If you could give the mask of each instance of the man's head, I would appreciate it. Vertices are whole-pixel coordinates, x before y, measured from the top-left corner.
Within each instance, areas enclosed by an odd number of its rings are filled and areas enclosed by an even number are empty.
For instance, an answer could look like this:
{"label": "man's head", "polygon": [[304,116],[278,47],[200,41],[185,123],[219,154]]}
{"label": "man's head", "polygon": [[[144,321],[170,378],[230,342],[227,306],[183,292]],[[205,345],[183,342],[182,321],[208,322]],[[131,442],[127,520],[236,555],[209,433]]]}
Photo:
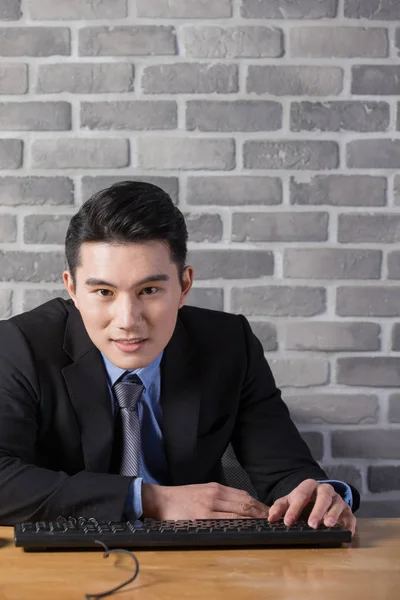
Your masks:
{"label": "man's head", "polygon": [[66,257],[69,270],[63,273],[64,282],[71,297],[80,313],[89,336],[98,349],[114,364],[125,369],[135,369],[149,364],[166,346],[173,333],[179,308],[184,304],[192,284],[193,274],[191,267],[186,267],[187,231],[183,215],[164,191],[152,184],[140,182],[121,182],[92,196],[71,219],[66,237]]}

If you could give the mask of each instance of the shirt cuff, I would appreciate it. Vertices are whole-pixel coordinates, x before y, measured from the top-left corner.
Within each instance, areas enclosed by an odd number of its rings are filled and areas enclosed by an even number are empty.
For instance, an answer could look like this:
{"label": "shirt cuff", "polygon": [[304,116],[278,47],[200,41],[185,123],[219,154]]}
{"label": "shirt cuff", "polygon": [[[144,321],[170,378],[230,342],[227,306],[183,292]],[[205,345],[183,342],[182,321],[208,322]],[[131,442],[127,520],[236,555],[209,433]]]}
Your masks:
{"label": "shirt cuff", "polygon": [[319,480],[320,483],[329,483],[348,505],[352,508],[353,504],[353,496],[352,491],[349,485],[344,482],[337,480]]}
{"label": "shirt cuff", "polygon": [[125,517],[129,520],[136,520],[140,518],[143,513],[142,502],[142,489],[143,477],[136,477],[130,484],[128,490],[128,494],[127,499],[125,505],[124,513]]}

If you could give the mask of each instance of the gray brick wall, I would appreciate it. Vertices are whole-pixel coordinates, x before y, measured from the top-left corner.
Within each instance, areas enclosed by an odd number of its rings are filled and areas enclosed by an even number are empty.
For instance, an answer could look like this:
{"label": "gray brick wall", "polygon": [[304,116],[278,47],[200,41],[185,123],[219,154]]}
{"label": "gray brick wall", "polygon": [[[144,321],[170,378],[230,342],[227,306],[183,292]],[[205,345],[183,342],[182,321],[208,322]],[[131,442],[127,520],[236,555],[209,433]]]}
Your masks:
{"label": "gray brick wall", "polygon": [[5,318],[65,293],[62,286],[63,240],[68,219],[93,192],[131,177],[153,182],[167,190],[186,215],[190,236],[190,257],[198,277],[189,302],[195,305],[246,314],[258,336],[292,414],[314,454],[332,477],[344,478],[360,487],[364,501],[361,515],[400,516],[400,251],[400,134],[400,2],[382,0],[96,0],[7,0],[0,2],[0,318]]}

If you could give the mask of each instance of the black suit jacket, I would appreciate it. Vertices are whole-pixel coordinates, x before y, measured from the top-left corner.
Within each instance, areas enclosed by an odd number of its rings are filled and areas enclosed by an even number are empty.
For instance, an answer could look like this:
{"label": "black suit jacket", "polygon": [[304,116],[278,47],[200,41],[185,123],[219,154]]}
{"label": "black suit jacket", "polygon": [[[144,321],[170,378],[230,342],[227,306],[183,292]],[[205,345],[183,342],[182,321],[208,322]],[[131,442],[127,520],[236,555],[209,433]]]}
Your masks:
{"label": "black suit jacket", "polygon": [[[114,425],[105,367],[100,353],[88,336],[79,313],[70,300],[55,299],[31,311],[0,322],[0,523],[7,525],[26,520],[49,520],[61,515],[80,515],[121,520],[131,478],[111,473]],[[240,462],[248,473],[260,499],[267,504],[288,493],[305,478],[324,479],[327,475],[314,461],[292,422],[263,354],[263,350],[244,317],[192,307],[183,307],[179,312],[175,331],[165,350],[161,364],[161,402],[163,417],[163,435],[171,485],[224,481],[221,458],[230,441]],[[359,494],[354,490],[357,509]]]}

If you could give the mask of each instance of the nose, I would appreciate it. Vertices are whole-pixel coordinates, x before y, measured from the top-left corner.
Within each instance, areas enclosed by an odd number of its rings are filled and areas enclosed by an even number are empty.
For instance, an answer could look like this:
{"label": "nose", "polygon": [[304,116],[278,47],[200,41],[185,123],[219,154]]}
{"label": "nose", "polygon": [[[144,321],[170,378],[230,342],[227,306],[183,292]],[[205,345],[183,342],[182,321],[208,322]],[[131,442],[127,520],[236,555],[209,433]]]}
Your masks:
{"label": "nose", "polygon": [[142,318],[140,302],[137,298],[133,298],[127,295],[128,296],[120,296],[113,306],[114,312],[113,316],[114,322],[117,328],[133,332],[137,332],[137,329],[141,322]]}

